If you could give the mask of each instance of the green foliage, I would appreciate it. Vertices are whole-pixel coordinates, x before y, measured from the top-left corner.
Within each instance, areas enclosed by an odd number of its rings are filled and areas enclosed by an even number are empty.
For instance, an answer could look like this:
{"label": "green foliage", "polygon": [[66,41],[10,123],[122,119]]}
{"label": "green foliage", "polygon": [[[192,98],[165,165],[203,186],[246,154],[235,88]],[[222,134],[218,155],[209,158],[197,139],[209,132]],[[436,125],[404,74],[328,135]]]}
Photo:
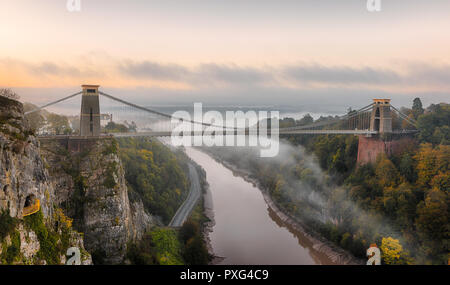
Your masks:
{"label": "green foliage", "polygon": [[54,130],[56,134],[71,134],[72,132],[68,119],[66,116],[50,113],[47,117],[48,123],[50,124],[50,128]]}
{"label": "green foliage", "polygon": [[178,238],[178,234],[175,229],[165,228],[154,228],[152,231],[144,235],[143,239],[137,244],[129,244],[127,248],[127,256],[133,264],[147,265],[151,264],[168,265],[183,265],[182,252],[183,249],[182,244]]}
{"label": "green foliage", "polygon": [[169,222],[178,208],[185,199],[189,190],[187,177],[185,173],[188,173],[187,166],[187,158],[184,153],[180,152],[173,153],[171,150],[159,142],[154,140],[134,138],[118,139],[120,148],[119,155],[122,161],[125,171],[125,176],[129,190],[130,200],[134,200],[136,196],[142,200],[147,211],[162,218],[165,223]]}
{"label": "green foliage", "polygon": [[202,236],[201,230],[198,222],[190,219],[183,225],[179,231],[168,228],[155,228],[151,231],[145,234],[141,241],[137,243],[130,243],[127,247],[127,257],[132,264],[141,265],[149,265],[153,264],[164,265],[180,265],[184,264],[193,265],[203,265],[208,264],[210,257]]}
{"label": "green foliage", "polygon": [[[294,145],[302,144],[309,153],[315,156],[324,173],[318,173],[312,163],[305,156],[290,153],[288,159],[259,159],[251,150],[239,151],[229,151],[225,148],[209,150],[217,157],[250,171],[252,177],[256,178],[280,208],[290,215],[301,219],[303,223],[319,232],[328,239],[359,257],[365,257],[365,251],[371,243],[381,244],[383,237],[389,236],[402,241],[403,246],[411,251],[411,258],[406,262],[446,264],[450,250],[449,206],[450,202],[450,150],[447,133],[450,112],[448,104],[431,105],[419,118],[419,141],[428,143],[405,143],[400,152],[391,157],[380,156],[375,163],[356,167],[358,138],[354,136],[285,136]],[[305,198],[312,192],[321,195],[326,202],[325,206],[318,206]],[[319,221],[316,217],[321,216],[324,207],[334,223]],[[291,119],[283,119],[282,123],[287,126],[300,124]],[[440,132],[440,138],[436,140],[435,132]]]}
{"label": "green foliage", "polygon": [[182,265],[183,261],[181,256],[182,252],[182,246],[178,238],[176,230],[167,228],[157,228],[151,232],[152,240],[155,250],[156,257],[159,264],[164,265]]}
{"label": "green foliage", "polygon": [[42,211],[41,210],[35,214],[28,216],[24,217],[24,222],[27,227],[35,232],[38,238],[40,245],[40,249],[37,254],[37,257],[43,260],[46,260],[48,264],[54,264],[52,265],[60,264],[60,255],[65,253],[65,249],[60,241],[60,236],[55,232],[51,229],[48,229],[44,222],[43,217]]}
{"label": "green foliage", "polygon": [[413,101],[412,111],[413,113],[414,118],[416,119],[425,112],[424,111],[420,98],[415,98]]}
{"label": "green foliage", "polygon": [[417,208],[417,212],[416,225],[424,254],[428,256],[434,257],[438,264],[445,264],[446,260],[448,260],[448,252],[450,252],[450,244],[449,240],[450,234],[450,230],[449,226],[450,220],[448,215],[449,211],[450,197],[449,192],[445,193],[437,188],[433,188],[426,196],[425,200],[420,202]]}
{"label": "green foliage", "polygon": [[17,219],[10,216],[9,210],[2,210],[0,214],[0,240],[3,240],[7,235],[12,233],[17,223]]}
{"label": "green foliage", "polygon": [[2,254],[1,259],[6,261],[7,264],[13,264],[14,261],[19,257],[20,253],[20,249],[21,243],[20,238],[20,234],[17,230],[11,235],[11,245],[7,247],[4,248]]}
{"label": "green foliage", "polygon": [[185,259],[187,264],[192,265],[204,265],[208,264],[209,259],[209,255],[206,247],[201,237],[197,235],[187,241],[185,245],[184,259]]}
{"label": "green foliage", "polygon": [[126,125],[117,123],[110,121],[112,122],[108,122],[108,124],[104,127],[104,131],[108,132],[109,133],[115,133],[128,132],[129,130],[129,129]]}
{"label": "green foliage", "polygon": [[141,241],[137,243],[129,243],[127,246],[127,253],[126,257],[130,260],[132,264],[139,265],[153,265],[157,264],[157,258],[155,253],[154,246],[151,235],[148,233],[143,236]]}
{"label": "green foliage", "polygon": [[450,104],[441,103],[443,104],[433,105],[427,108],[426,112],[418,117],[417,121],[417,125],[419,132],[418,136],[420,141],[428,143],[450,145],[450,128],[449,124],[450,120]]}
{"label": "green foliage", "polygon": [[200,231],[198,223],[195,222],[190,219],[183,224],[180,230],[180,237],[184,244],[186,244],[189,239],[190,239],[199,233],[200,233]]}
{"label": "green foliage", "polygon": [[207,249],[202,237],[202,234],[199,223],[192,219],[188,219],[183,225],[180,230],[179,234],[182,241],[184,245],[184,251],[183,255],[184,259],[188,265],[204,265],[208,264],[210,257]]}
{"label": "green foliage", "polygon": [[103,155],[117,154],[118,152],[119,145],[117,141],[118,140],[112,139],[109,145],[107,142],[106,145],[103,151],[102,152]]}

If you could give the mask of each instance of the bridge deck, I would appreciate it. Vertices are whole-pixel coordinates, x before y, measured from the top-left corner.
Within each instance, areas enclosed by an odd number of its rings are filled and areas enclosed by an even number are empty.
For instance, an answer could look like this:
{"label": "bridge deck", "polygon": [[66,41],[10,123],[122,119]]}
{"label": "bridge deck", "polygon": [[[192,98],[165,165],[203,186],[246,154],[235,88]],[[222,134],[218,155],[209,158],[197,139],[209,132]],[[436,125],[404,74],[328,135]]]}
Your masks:
{"label": "bridge deck", "polygon": [[[83,136],[59,135],[37,136],[41,140],[67,139],[72,140],[84,140],[109,139],[115,137],[167,137],[172,136],[172,131],[148,131],[146,132],[138,132],[116,133],[105,134],[98,136]],[[380,133],[378,131],[362,130],[285,130],[281,129],[273,134],[286,135],[324,135],[328,134],[345,135],[375,135]],[[179,136],[199,136],[212,135],[212,134],[199,131],[194,131],[192,132],[180,133]],[[216,132],[216,135],[221,135],[225,136],[234,135],[250,135],[248,131],[242,132]],[[403,130],[399,131],[393,131],[392,134],[407,134],[416,133],[418,130]],[[267,134],[270,135],[272,131],[268,130]]]}
{"label": "bridge deck", "polygon": [[[378,134],[378,131],[360,130],[295,130],[283,131],[281,128],[277,133],[281,135],[286,135],[293,134],[291,135],[300,134],[342,134],[365,135],[369,135]],[[117,137],[163,137],[172,136],[172,131],[150,131],[148,132],[126,133],[114,133],[110,135]],[[197,132],[192,132],[180,133],[181,136],[201,136],[206,134],[203,132],[199,131]],[[238,133],[236,132],[222,133],[216,132],[217,135],[249,135],[248,131]],[[270,135],[272,131],[268,131],[267,134]],[[210,133],[205,135],[211,135]]]}

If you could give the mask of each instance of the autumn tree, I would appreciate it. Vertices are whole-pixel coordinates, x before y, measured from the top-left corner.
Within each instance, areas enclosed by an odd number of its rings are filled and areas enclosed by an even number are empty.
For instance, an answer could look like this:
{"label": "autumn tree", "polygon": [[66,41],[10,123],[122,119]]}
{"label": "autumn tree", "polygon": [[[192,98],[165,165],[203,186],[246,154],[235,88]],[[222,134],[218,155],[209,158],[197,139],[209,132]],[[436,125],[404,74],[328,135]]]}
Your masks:
{"label": "autumn tree", "polygon": [[383,236],[382,243],[380,249],[382,253],[382,259],[383,263],[389,265],[393,265],[410,264],[411,261],[408,253],[403,250],[403,248],[398,239],[395,239],[391,237],[384,238]]}
{"label": "autumn tree", "polygon": [[416,225],[420,239],[422,243],[422,248],[425,253],[426,254],[434,257],[439,256],[442,262],[445,262],[447,258],[445,252],[449,252],[450,248],[450,244],[449,240],[450,234],[449,221],[449,205],[450,201],[449,194],[442,191],[435,187],[427,194],[425,200],[419,203],[417,210],[418,216],[416,220]]}
{"label": "autumn tree", "polygon": [[380,156],[377,160],[375,169],[375,173],[380,185],[384,187],[393,186],[397,185],[399,181],[399,176],[400,178],[398,171],[392,161],[388,159],[385,155],[380,155]]}

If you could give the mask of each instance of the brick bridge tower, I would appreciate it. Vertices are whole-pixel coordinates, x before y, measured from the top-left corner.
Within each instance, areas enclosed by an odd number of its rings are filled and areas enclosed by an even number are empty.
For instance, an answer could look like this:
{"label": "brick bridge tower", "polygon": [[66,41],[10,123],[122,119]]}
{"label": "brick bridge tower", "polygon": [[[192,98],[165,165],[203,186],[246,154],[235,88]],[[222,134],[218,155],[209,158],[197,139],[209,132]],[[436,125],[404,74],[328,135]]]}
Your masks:
{"label": "brick bridge tower", "polygon": [[82,85],[82,100],[81,104],[80,125],[80,136],[100,136],[100,116],[99,95],[98,91],[99,85]]}

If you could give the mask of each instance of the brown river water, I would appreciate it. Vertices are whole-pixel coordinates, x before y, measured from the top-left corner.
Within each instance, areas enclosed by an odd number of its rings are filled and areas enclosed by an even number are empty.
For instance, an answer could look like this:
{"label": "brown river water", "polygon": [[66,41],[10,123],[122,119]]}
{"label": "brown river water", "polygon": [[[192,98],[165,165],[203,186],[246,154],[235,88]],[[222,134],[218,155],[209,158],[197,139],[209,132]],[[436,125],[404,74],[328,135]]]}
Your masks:
{"label": "brown river water", "polygon": [[196,149],[187,148],[186,152],[191,159],[201,166],[206,172],[206,177],[210,190],[215,223],[209,235],[211,246],[215,255],[224,258],[217,264],[297,264],[301,265],[324,264],[334,264],[328,257],[314,249],[311,242],[300,232],[284,222],[268,207],[260,190],[256,187],[239,176],[234,176],[232,171],[216,161],[208,155]]}

